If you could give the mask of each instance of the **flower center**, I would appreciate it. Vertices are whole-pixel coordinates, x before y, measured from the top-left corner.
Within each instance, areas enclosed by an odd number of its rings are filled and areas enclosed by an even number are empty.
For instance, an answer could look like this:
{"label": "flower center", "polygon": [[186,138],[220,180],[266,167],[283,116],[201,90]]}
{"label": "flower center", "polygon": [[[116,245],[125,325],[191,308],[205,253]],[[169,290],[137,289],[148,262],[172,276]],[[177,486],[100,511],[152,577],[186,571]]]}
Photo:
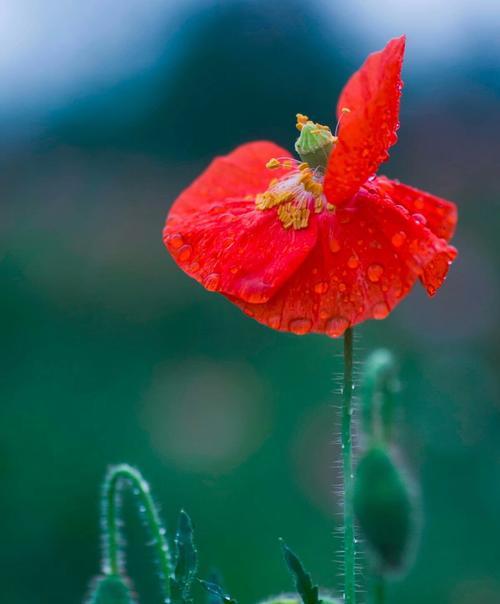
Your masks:
{"label": "flower center", "polygon": [[300,133],[295,145],[295,149],[301,158],[301,162],[288,158],[282,160],[273,158],[265,165],[270,170],[280,168],[290,169],[289,173],[279,179],[272,180],[266,192],[257,195],[255,202],[258,210],[268,210],[276,207],[278,217],[285,228],[302,229],[308,227],[311,212],[319,213],[325,210],[333,212],[336,208],[327,201],[323,191],[324,172],[326,168],[329,156],[338,138],[332,134],[330,129],[326,126],[312,122],[307,116],[298,113],[296,126]]}
{"label": "flower center", "polygon": [[279,179],[272,180],[267,190],[263,194],[258,194],[255,201],[257,209],[262,211],[271,209],[276,207],[278,217],[285,228],[302,229],[308,227],[311,212],[319,213],[325,210],[332,212],[335,208],[332,204],[328,203],[323,192],[323,184],[324,174],[320,168],[312,169],[307,162],[301,162],[291,159],[280,160],[273,157],[267,164],[267,169],[289,168],[290,172]]}

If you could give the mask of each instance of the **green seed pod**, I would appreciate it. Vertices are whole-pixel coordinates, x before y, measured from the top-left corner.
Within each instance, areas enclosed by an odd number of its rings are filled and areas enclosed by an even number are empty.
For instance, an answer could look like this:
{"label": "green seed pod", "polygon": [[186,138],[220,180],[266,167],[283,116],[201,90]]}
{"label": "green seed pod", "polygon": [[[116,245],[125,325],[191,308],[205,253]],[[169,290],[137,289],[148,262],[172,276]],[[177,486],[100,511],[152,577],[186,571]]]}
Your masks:
{"label": "green seed pod", "polygon": [[354,510],[364,537],[382,569],[400,570],[404,564],[409,547],[413,530],[413,504],[409,489],[404,477],[385,449],[379,446],[374,446],[363,454],[356,469],[353,498]]}
{"label": "green seed pod", "polygon": [[299,114],[297,116],[297,127],[300,131],[300,135],[295,144],[295,148],[301,159],[314,169],[319,167],[326,169],[327,162],[336,140],[328,127],[313,122],[306,116]]}
{"label": "green seed pod", "polygon": [[132,593],[131,587],[125,578],[117,575],[106,575],[98,577],[93,581],[89,598],[86,600],[86,604],[138,604]]}

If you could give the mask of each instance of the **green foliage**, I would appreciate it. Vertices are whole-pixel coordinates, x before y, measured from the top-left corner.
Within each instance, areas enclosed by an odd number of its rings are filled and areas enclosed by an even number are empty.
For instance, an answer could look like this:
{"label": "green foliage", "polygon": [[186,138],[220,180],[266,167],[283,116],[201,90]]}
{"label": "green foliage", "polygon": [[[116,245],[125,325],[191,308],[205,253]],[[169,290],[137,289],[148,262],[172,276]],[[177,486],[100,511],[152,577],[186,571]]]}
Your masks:
{"label": "green foliage", "polygon": [[399,569],[403,566],[410,543],[413,526],[413,510],[412,499],[404,477],[386,450],[381,447],[373,447],[363,454],[357,466],[355,477],[353,502],[355,513],[366,541],[382,568]]}
{"label": "green foliage", "polygon": [[302,600],[303,604],[321,604],[321,600],[319,598],[319,591],[318,586],[314,586],[310,575],[304,568],[300,560],[290,549],[284,542],[283,547],[284,557],[288,567],[295,580],[296,588]]}
{"label": "green foliage", "polygon": [[237,601],[227,594],[218,582],[207,581],[199,579],[199,581],[209,594],[211,602],[216,603],[233,604],[237,604]]}
{"label": "green foliage", "polygon": [[197,568],[197,552],[194,545],[193,530],[191,521],[187,513],[182,510],[179,516],[178,526],[175,539],[175,557],[174,576],[170,578],[171,599],[174,604],[188,604],[192,601],[191,594],[192,584],[196,574]]}
{"label": "green foliage", "polygon": [[137,604],[133,595],[127,580],[120,576],[116,575],[98,576],[93,582],[90,595],[85,604]]}

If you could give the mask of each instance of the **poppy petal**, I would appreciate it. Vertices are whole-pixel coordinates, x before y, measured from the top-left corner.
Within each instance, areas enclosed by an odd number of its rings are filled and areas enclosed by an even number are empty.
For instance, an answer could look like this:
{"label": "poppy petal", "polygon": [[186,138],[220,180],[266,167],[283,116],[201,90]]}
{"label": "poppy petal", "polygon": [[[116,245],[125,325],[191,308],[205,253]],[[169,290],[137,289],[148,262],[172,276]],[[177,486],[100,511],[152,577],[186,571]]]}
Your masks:
{"label": "poppy petal", "polygon": [[254,143],[238,149],[226,157],[215,160],[207,169],[175,202],[165,225],[163,236],[165,245],[179,266],[188,274],[203,284],[206,289],[232,296],[247,302],[266,302],[300,265],[305,259],[315,243],[317,235],[316,224],[301,230],[285,229],[277,217],[275,210],[261,211],[255,208],[255,194],[265,191],[275,172],[271,173],[265,167],[265,163],[274,155],[284,156],[284,151],[270,143]]}
{"label": "poppy petal", "polygon": [[379,189],[387,194],[395,203],[403,206],[408,210],[416,215],[423,216],[428,227],[436,236],[441,237],[449,241],[454,233],[458,218],[456,205],[449,201],[420,190],[382,176],[378,176],[373,182]]}
{"label": "poppy petal", "polygon": [[406,296],[419,276],[431,296],[442,283],[456,252],[445,240],[437,237],[425,226],[414,220],[405,208],[395,206],[391,200],[376,190],[362,188],[348,206],[340,207],[334,215],[324,213],[315,217],[318,224],[318,236],[316,244],[303,263],[268,302],[261,304],[251,304],[230,296],[231,300],[243,309],[246,314],[273,328],[302,335],[309,332],[324,333],[332,337],[340,337],[349,326],[371,318],[382,319]]}
{"label": "poppy petal", "polygon": [[[339,205],[349,200],[370,175],[375,173],[379,165],[388,158],[388,150],[397,140],[396,132],[399,126],[399,109],[402,84],[401,73],[405,44],[405,36],[390,41],[383,50],[371,54],[360,69],[351,77],[340,96],[337,108],[338,119],[341,119],[340,126],[339,139],[330,156],[327,167],[324,186],[326,196],[332,204]],[[342,108],[347,108],[349,112],[343,113]]]}
{"label": "poppy petal", "polygon": [[196,213],[213,204],[219,204],[221,200],[233,198],[238,199],[249,195],[253,195],[266,190],[271,179],[282,176],[286,171],[281,168],[271,171],[266,168],[266,163],[273,157],[292,158],[291,153],[279,146],[269,141],[255,141],[238,147],[228,155],[215,158],[204,172],[186,189],[182,192],[172,206],[169,215],[169,220]]}

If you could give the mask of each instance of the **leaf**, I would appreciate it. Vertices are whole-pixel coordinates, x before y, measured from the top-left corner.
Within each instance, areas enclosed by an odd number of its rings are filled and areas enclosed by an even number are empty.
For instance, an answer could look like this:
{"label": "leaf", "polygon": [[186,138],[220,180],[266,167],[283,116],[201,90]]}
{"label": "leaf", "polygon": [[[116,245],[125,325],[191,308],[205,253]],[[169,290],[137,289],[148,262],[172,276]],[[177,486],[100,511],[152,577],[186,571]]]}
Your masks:
{"label": "leaf", "polygon": [[283,541],[282,544],[284,557],[288,567],[295,580],[296,588],[302,600],[303,604],[321,604],[321,601],[319,597],[319,588],[313,584],[310,574],[306,572],[300,560]]}
{"label": "leaf", "polygon": [[192,523],[187,513],[182,510],[179,516],[178,526],[175,539],[175,561],[174,576],[170,579],[171,595],[172,604],[188,604],[192,601],[191,594],[191,588],[197,569],[197,552],[194,545]]}
{"label": "leaf", "polygon": [[[237,601],[227,594],[225,592],[219,584],[215,582],[207,581],[200,579],[198,580],[206,590],[210,594],[216,598],[219,603],[222,602],[226,604],[237,604]],[[215,604],[215,598],[213,601]]]}
{"label": "leaf", "polygon": [[[216,593],[212,590],[205,589],[207,595],[206,600],[206,604],[223,604],[224,600],[219,593]],[[219,586],[220,590],[224,591],[222,578],[220,574],[217,570],[212,570],[209,575],[207,583]]]}

